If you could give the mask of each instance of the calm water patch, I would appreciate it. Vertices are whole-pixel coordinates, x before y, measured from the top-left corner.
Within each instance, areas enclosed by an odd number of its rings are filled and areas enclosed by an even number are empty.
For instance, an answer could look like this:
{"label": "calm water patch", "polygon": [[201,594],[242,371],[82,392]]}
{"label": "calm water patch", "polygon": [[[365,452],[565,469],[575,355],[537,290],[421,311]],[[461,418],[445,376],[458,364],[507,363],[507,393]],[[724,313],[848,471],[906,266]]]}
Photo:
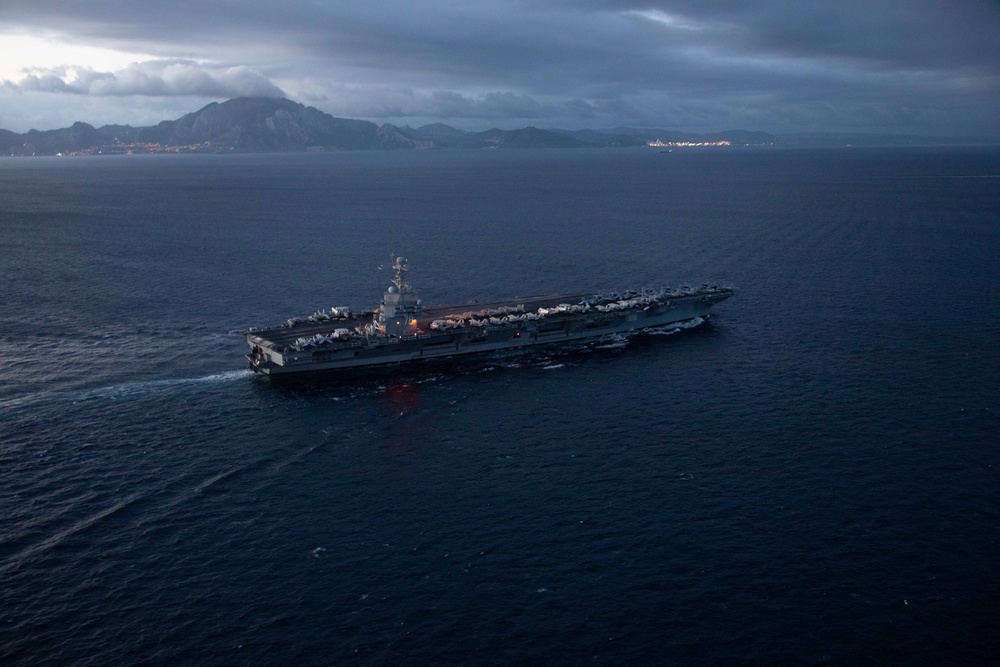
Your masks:
{"label": "calm water patch", "polygon": [[[991,149],[824,151],[513,151],[241,156],[151,156],[0,161],[0,569],[0,662],[7,664],[488,664],[992,663],[999,655],[1000,572],[997,545],[1000,366],[999,153]],[[400,253],[411,259],[411,278],[428,305],[527,294],[718,282],[740,289],[706,324],[667,336],[647,336],[473,359],[340,382],[270,383],[244,370],[242,331],[333,306],[371,307],[387,284],[385,261]]]}

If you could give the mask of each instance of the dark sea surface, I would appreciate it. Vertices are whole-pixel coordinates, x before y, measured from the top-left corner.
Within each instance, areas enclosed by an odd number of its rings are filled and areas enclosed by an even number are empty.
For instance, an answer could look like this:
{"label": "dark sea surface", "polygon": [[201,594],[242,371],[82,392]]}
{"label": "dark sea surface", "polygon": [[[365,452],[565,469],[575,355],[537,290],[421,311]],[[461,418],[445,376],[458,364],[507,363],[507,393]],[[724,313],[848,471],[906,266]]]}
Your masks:
{"label": "dark sea surface", "polygon": [[[0,665],[547,665],[999,664],[1000,634],[1000,151],[993,149],[514,151],[3,159],[0,165]],[[389,280],[388,259],[408,256],[411,279],[428,305],[520,295],[719,282],[739,288],[704,325],[667,336],[638,336],[619,346],[586,345],[476,358],[343,381],[272,383],[245,370],[243,331],[332,306],[373,307]]]}

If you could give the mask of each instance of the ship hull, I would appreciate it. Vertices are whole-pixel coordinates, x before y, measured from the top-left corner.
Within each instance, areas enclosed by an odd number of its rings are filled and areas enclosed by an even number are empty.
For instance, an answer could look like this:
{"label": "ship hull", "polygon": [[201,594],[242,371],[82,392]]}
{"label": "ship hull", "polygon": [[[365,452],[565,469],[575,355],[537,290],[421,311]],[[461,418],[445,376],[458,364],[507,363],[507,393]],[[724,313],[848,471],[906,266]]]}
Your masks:
{"label": "ship hull", "polygon": [[[455,357],[600,337],[662,327],[707,317],[712,306],[732,295],[732,289],[711,292],[610,312],[594,311],[551,315],[539,320],[437,331],[427,330],[431,317],[459,311],[470,306],[433,309],[417,331],[406,335],[357,340],[347,343],[327,345],[312,349],[276,352],[270,340],[288,334],[274,330],[248,333],[252,353],[246,356],[253,371],[268,376],[285,376],[321,372],[354,371],[440,358]],[[572,296],[538,298],[537,303],[553,303],[576,298]]]}

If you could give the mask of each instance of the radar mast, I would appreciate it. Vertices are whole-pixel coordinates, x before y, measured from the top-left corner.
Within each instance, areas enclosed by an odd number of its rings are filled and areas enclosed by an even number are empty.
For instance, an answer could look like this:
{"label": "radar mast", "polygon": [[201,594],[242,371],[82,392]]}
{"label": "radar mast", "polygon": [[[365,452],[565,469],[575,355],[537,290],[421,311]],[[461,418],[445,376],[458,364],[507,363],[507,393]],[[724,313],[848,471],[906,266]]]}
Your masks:
{"label": "radar mast", "polygon": [[406,284],[405,279],[405,274],[408,269],[407,260],[401,256],[396,258],[393,268],[396,273],[393,282],[402,294],[403,289]]}

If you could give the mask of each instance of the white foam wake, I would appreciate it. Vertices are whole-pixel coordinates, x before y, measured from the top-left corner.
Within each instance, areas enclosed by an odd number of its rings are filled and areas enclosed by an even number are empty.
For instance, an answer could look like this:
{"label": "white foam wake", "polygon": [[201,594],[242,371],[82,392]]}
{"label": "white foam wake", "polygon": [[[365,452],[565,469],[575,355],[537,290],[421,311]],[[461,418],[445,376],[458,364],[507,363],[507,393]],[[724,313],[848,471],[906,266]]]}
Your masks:
{"label": "white foam wake", "polygon": [[671,324],[665,327],[648,329],[643,332],[650,335],[673,335],[684,329],[688,329],[696,327],[704,323],[706,318],[700,317],[696,317],[691,319]]}
{"label": "white foam wake", "polygon": [[185,385],[212,384],[218,384],[245,379],[254,375],[250,369],[240,369],[191,378],[174,378],[125,383],[92,389],[82,394],[79,400],[85,400],[97,398],[106,398],[115,399]]}

